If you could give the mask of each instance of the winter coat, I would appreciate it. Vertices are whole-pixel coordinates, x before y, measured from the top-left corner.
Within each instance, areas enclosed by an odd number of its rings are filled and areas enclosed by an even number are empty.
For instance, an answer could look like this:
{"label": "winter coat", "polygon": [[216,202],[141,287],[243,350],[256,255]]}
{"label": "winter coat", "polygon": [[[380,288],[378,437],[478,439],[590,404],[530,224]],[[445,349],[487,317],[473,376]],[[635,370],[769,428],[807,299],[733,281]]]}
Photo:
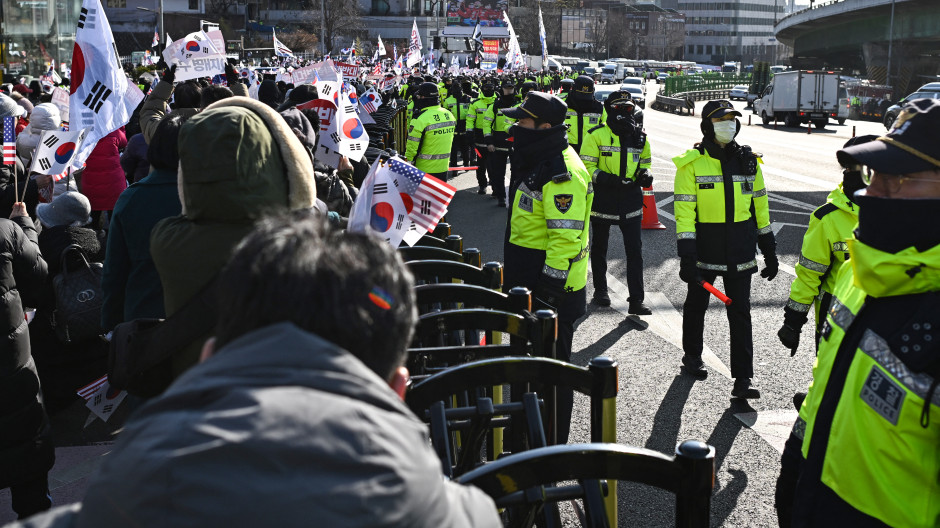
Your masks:
{"label": "winter coat", "polygon": [[36,148],[39,144],[40,138],[43,132],[50,130],[58,130],[61,124],[61,116],[58,107],[50,103],[44,103],[36,105],[30,117],[29,123],[20,134],[16,137],[16,150],[18,155],[27,162],[31,160]]}
{"label": "winter coat", "polygon": [[40,253],[35,229],[29,217],[18,217],[12,220],[0,219],[0,323],[2,331],[0,344],[0,432],[0,490],[13,484],[45,475],[54,463],[54,448],[49,437],[49,423],[44,409],[38,374],[30,352],[30,340],[22,304],[35,305],[35,297],[47,275],[47,266]]}
{"label": "winter coat", "polygon": [[[181,308],[210,282],[227,262],[232,251],[239,241],[252,230],[256,221],[268,215],[313,207],[316,193],[310,156],[282,118],[267,105],[245,97],[233,97],[218,101],[188,120],[181,129],[179,138],[181,215],[162,220],[154,227],[151,237],[151,253],[163,286],[166,315],[170,316]],[[206,334],[173,358],[173,370],[177,375],[197,362],[201,345],[214,328],[214,321],[206,321]]]}
{"label": "winter coat", "polygon": [[0,165],[0,218],[9,218],[14,203],[25,196],[27,210],[31,218],[36,218],[35,213],[39,198],[38,187],[35,180],[28,178],[26,168],[18,156],[15,165]]}
{"label": "winter coat", "polygon": [[87,490],[77,524],[78,528],[120,524],[140,527],[265,526],[274,523],[281,527],[495,527],[501,525],[493,501],[478,489],[443,480],[438,459],[428,442],[428,431],[384,381],[352,354],[317,336],[286,322],[264,327],[237,338],[204,363],[192,368],[161,396],[145,405],[132,417]]}
{"label": "winter coat", "polygon": [[129,187],[119,198],[112,215],[102,282],[104,301],[102,313],[102,328],[109,332],[118,323],[139,318],[165,318],[163,290],[150,250],[151,231],[161,219],[179,215],[182,207],[179,199],[176,171],[155,169],[150,175]]}
{"label": "winter coat", "polygon": [[150,172],[150,164],[147,158],[148,146],[142,134],[136,134],[129,139],[126,147],[120,158],[121,166],[125,174],[125,178],[131,183],[137,182],[146,177]]}
{"label": "winter coat", "polygon": [[113,209],[118,197],[128,185],[123,171],[120,165],[120,151],[128,144],[122,127],[100,138],[86,162],[86,166],[81,178],[81,191],[88,197],[93,211],[109,211]]}
{"label": "winter coat", "polygon": [[14,99],[18,104],[26,110],[26,114],[28,117],[34,109],[33,103],[27,98],[21,94],[17,92],[11,92],[10,97]]}
{"label": "winter coat", "polygon": [[[177,114],[189,118],[201,110],[194,108],[180,108],[167,113],[167,104],[174,91],[173,84],[164,82],[158,82],[141,106],[139,114],[139,125],[146,142],[149,143],[159,123],[165,115]],[[239,82],[229,86],[235,96],[248,96],[247,87]]]}
{"label": "winter coat", "polygon": [[[96,232],[89,228],[73,226],[44,227],[38,238],[39,249],[47,263],[48,277],[42,284],[35,304],[29,305],[36,308],[36,314],[29,328],[32,354],[38,368],[47,411],[53,414],[79,398],[75,391],[101,376],[107,369],[107,343],[96,337],[66,344],[59,340],[53,327],[56,305],[53,283],[54,277],[62,272],[61,266],[62,254],[69,245],[77,244],[88,263],[104,261],[105,249]],[[65,259],[68,271],[73,272],[84,268],[84,264],[76,253],[72,253]]]}

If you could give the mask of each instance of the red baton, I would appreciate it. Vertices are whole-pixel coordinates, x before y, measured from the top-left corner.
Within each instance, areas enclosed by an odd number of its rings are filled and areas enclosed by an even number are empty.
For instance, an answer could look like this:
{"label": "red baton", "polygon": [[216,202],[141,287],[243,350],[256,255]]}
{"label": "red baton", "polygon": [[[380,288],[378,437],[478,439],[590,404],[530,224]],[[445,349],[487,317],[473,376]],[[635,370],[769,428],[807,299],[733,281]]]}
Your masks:
{"label": "red baton", "polygon": [[731,304],[733,301],[722,292],[716,288],[710,283],[706,281],[700,281],[699,284],[718,299],[723,302],[726,306]]}

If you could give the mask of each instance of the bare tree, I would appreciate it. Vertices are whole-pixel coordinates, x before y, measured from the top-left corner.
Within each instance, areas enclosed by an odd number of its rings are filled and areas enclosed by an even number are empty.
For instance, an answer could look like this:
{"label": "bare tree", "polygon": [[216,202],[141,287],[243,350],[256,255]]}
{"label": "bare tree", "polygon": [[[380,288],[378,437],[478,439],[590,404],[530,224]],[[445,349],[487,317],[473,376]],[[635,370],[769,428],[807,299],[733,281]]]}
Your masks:
{"label": "bare tree", "polygon": [[327,51],[332,51],[337,37],[342,36],[354,36],[362,27],[358,6],[358,2],[354,2],[347,0],[323,0],[324,11],[320,12],[320,2],[313,0],[307,26],[319,33],[321,17],[323,22],[323,41],[326,45]]}
{"label": "bare tree", "polygon": [[228,13],[229,9],[237,5],[238,0],[206,0],[205,3],[206,13],[215,20],[218,20],[222,18]]}
{"label": "bare tree", "polygon": [[277,37],[283,44],[295,52],[304,52],[317,49],[319,42],[317,35],[306,28],[299,28],[289,32],[278,33]]}

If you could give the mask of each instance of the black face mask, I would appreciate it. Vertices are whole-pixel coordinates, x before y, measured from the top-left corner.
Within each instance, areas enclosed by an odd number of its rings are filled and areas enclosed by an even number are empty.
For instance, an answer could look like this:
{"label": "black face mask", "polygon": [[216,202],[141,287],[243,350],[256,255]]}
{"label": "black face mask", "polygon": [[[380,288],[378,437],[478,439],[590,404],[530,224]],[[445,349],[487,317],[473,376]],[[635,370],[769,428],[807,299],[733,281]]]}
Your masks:
{"label": "black face mask", "polygon": [[859,225],[855,234],[860,241],[874,248],[891,254],[913,246],[921,252],[940,244],[940,223],[936,222],[937,212],[940,208],[940,199],[905,199],[874,197],[864,194],[857,194],[853,200],[859,207]]}
{"label": "black face mask", "polygon": [[862,175],[860,171],[855,171],[843,170],[843,192],[850,200],[854,202],[854,194],[858,191],[866,187],[862,179]]}
{"label": "black face mask", "polygon": [[483,88],[482,89],[482,93],[485,97],[489,97],[493,96],[495,92],[495,88],[489,88],[485,87]]}

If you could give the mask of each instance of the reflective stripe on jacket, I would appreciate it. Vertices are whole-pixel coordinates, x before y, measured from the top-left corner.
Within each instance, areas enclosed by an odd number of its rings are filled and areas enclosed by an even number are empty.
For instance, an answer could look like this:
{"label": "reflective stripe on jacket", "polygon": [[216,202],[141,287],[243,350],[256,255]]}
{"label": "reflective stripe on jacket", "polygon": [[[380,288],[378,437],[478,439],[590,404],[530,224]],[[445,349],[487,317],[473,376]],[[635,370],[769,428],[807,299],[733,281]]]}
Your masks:
{"label": "reflective stripe on jacket", "polygon": [[438,106],[432,106],[424,109],[412,121],[409,127],[406,152],[406,159],[420,170],[429,173],[440,173],[448,170],[456,123],[453,115],[447,110]]}

